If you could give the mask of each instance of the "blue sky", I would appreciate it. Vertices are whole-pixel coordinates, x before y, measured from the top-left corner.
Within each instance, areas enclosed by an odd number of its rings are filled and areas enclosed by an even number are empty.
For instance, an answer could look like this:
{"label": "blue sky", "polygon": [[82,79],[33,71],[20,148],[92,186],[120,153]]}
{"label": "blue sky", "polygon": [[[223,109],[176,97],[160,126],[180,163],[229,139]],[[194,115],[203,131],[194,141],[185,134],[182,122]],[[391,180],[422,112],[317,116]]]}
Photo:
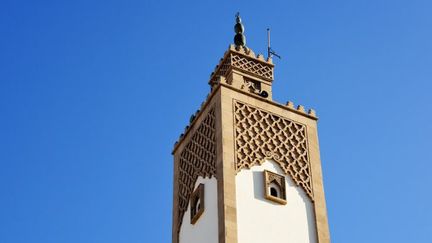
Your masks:
{"label": "blue sky", "polygon": [[173,144],[210,89],[207,84],[209,75],[233,39],[234,14],[240,10],[245,26],[248,45],[256,52],[266,52],[266,27],[272,27],[272,46],[283,58],[277,61],[273,90],[274,100],[283,103],[290,100],[316,110],[319,117],[319,133],[331,236],[334,243],[394,242],[432,242],[431,144],[432,129],[431,100],[432,80],[432,2],[428,0],[300,1],[149,1],[19,1],[1,0],[0,5],[0,243],[51,243],[171,242],[172,161],[171,152]]}

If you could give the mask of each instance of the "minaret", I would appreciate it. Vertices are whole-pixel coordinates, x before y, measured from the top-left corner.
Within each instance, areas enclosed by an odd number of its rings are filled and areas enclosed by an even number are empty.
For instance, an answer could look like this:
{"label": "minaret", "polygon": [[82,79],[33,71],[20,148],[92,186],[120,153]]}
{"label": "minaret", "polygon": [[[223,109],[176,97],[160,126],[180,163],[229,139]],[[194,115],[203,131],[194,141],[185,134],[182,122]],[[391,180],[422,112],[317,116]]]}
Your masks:
{"label": "minaret", "polygon": [[211,91],[196,113],[191,116],[189,124],[174,146],[174,178],[172,238],[174,243],[329,243],[330,239],[322,177],[317,130],[317,117],[314,110],[305,111],[302,105],[295,107],[291,101],[285,105],[272,101],[272,85],[274,78],[274,65],[270,57],[266,59],[261,54],[257,55],[247,46],[241,17],[236,15],[234,45],[230,45],[209,79]]}

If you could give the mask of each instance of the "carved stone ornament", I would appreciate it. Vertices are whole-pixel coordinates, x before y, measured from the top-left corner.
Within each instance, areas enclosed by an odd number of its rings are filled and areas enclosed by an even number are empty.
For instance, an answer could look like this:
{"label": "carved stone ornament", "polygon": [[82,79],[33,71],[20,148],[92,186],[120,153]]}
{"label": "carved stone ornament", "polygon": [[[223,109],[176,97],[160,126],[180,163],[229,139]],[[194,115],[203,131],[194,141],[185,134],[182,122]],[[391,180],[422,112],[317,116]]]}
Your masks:
{"label": "carved stone ornament", "polygon": [[250,168],[256,165],[261,165],[267,159],[271,159],[278,163],[279,165],[286,174],[291,176],[293,180],[297,185],[302,187],[313,201],[313,196],[310,165],[308,155],[308,150],[306,134],[306,126],[249,105],[236,101],[234,103],[235,140],[236,152],[235,165],[237,173],[244,168]]}
{"label": "carved stone ornament", "polygon": [[177,232],[179,232],[182,222],[185,211],[186,212],[190,198],[194,189],[195,184],[199,176],[204,177],[209,177],[216,176],[216,147],[215,124],[215,109],[210,109],[205,118],[201,123],[184,148],[180,155],[179,163],[178,206],[178,219]]}
{"label": "carved stone ornament", "polygon": [[249,59],[240,55],[232,55],[232,66],[249,72],[270,80],[273,79],[273,70],[271,67],[260,62],[258,62],[252,59]]}
{"label": "carved stone ornament", "polygon": [[215,71],[211,76],[210,84],[214,84],[218,82],[218,78],[222,76],[227,76],[227,75],[231,69],[236,69],[245,72],[263,79],[269,81],[269,82],[273,80],[273,65],[267,62],[262,58],[262,60],[250,56],[250,55],[255,56],[251,52],[249,56],[244,50],[242,54],[236,51],[230,50],[226,56],[221,61],[217,67]]}

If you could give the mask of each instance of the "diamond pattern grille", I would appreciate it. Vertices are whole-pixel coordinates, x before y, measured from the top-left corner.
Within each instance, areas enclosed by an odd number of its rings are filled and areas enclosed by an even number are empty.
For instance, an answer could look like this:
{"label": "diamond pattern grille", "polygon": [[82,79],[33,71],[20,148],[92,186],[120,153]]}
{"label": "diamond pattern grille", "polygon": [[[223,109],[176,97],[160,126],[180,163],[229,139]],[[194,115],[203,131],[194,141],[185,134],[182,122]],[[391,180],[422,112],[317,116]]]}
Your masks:
{"label": "diamond pattern grille", "polygon": [[178,200],[179,206],[177,232],[179,232],[182,222],[183,216],[187,209],[190,197],[193,191],[196,182],[199,176],[204,177],[209,177],[216,176],[216,147],[215,124],[215,111],[213,107],[208,113],[206,117],[202,122],[190,140],[186,145],[180,155],[179,163],[179,181]]}
{"label": "diamond pattern grille", "polygon": [[261,165],[265,159],[272,159],[278,163],[285,173],[290,175],[295,183],[299,186],[303,187],[305,191],[310,197],[313,200],[310,166],[308,156],[308,151],[306,133],[306,127],[303,125],[240,102],[236,101],[234,105],[235,109],[235,133],[236,155],[236,171],[238,172],[244,168],[250,168],[256,165]]}
{"label": "diamond pattern grille", "polygon": [[260,62],[255,61],[239,55],[232,55],[232,66],[245,70],[263,77],[269,79],[273,79],[273,70],[270,66],[264,65]]}
{"label": "diamond pattern grille", "polygon": [[245,57],[235,53],[231,53],[228,57],[223,60],[220,67],[217,71],[212,77],[211,82],[213,84],[217,82],[217,78],[221,76],[226,76],[231,67],[235,67],[242,70],[246,71],[267,79],[273,80],[273,67],[262,63],[254,59]]}

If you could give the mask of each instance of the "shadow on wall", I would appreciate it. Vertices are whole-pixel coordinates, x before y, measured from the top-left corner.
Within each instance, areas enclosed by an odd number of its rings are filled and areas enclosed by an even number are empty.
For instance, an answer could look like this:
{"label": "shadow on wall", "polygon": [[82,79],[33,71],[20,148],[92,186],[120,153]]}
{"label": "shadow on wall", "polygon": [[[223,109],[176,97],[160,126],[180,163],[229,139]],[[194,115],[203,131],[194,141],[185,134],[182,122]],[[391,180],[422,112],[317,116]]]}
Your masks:
{"label": "shadow on wall", "polygon": [[262,171],[254,171],[253,174],[254,195],[254,198],[274,205],[280,205],[265,198],[264,185],[264,176]]}

